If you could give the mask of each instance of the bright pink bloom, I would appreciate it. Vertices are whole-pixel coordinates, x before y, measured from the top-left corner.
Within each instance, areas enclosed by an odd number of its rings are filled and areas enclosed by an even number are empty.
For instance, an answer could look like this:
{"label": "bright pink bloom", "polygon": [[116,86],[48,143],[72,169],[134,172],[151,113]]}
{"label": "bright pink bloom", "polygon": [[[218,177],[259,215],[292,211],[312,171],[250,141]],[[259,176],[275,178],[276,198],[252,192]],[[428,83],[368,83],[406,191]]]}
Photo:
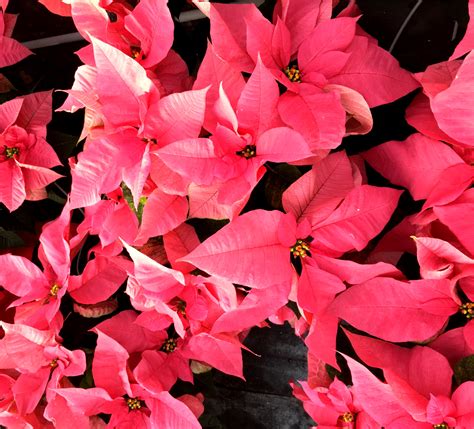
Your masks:
{"label": "bright pink bloom", "polygon": [[58,387],[63,376],[74,376],[81,375],[85,370],[86,365],[84,352],[80,350],[70,351],[60,345],[56,340],[52,331],[41,331],[26,325],[18,324],[12,325],[2,322],[0,323],[6,335],[0,340],[1,357],[0,364],[1,369],[14,369],[20,373],[12,388],[13,395],[20,415],[32,413],[46,390],[47,400],[54,398],[54,389]]}
{"label": "bright pink bloom", "polygon": [[33,53],[25,47],[19,42],[11,38],[11,37],[16,21],[17,16],[5,13],[8,2],[7,0],[2,2],[0,12],[0,44],[1,48],[0,53],[0,68],[10,66],[22,60]]}
{"label": "bright pink bloom", "polygon": [[25,257],[9,255],[0,255],[3,268],[0,272],[0,284],[8,291],[19,297],[11,306],[16,307],[15,322],[27,324],[38,329],[52,329],[58,331],[62,325],[62,316],[59,310],[61,299],[66,293],[68,282],[70,266],[70,253],[68,241],[70,212],[67,204],[60,217],[44,226],[40,239],[39,258],[43,266],[43,272]]}
{"label": "bright pink bloom", "polygon": [[46,197],[45,186],[62,176],[50,170],[50,168],[61,164],[52,147],[45,141],[47,124],[51,119],[51,92],[47,91],[29,95],[23,98],[17,98],[0,105],[0,175],[2,179],[0,186],[0,202],[4,203],[10,211],[16,210],[25,199],[32,200],[42,199]]}

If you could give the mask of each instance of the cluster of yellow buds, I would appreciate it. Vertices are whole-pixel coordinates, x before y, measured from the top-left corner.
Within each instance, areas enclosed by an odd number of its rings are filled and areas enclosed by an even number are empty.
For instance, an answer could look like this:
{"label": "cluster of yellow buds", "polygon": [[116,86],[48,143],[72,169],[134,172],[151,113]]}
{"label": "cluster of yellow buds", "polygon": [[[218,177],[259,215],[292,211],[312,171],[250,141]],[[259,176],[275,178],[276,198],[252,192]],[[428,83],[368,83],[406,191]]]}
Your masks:
{"label": "cluster of yellow buds", "polygon": [[177,347],[177,342],[175,339],[171,338],[168,338],[163,344],[160,350],[168,354],[173,352]]}
{"label": "cluster of yellow buds", "polygon": [[349,423],[354,422],[355,418],[353,414],[351,412],[347,412],[345,413],[339,417],[339,420],[345,423]]}
{"label": "cluster of yellow buds", "polygon": [[246,145],[245,148],[240,151],[237,151],[236,154],[245,158],[248,159],[256,156],[256,146],[254,145]]}
{"label": "cluster of yellow buds", "polygon": [[309,246],[307,242],[301,239],[298,239],[295,244],[290,249],[290,251],[293,257],[297,258],[298,257],[305,258],[310,250]]}
{"label": "cluster of yellow buds", "polygon": [[459,307],[460,312],[468,319],[470,320],[470,319],[474,318],[474,303],[470,302],[463,304]]}
{"label": "cluster of yellow buds", "polygon": [[4,154],[8,159],[12,159],[15,155],[19,155],[20,150],[19,149],[18,147],[9,147],[5,146]]}
{"label": "cluster of yellow buds", "polygon": [[50,293],[49,291],[50,296],[55,297],[57,296],[59,289],[61,289],[61,286],[55,283],[51,286],[50,291]]}
{"label": "cluster of yellow buds", "polygon": [[435,424],[433,425],[433,429],[449,429],[449,426],[445,423],[444,422],[440,424]]}
{"label": "cluster of yellow buds", "polygon": [[142,408],[142,401],[136,398],[127,398],[126,401],[127,405],[130,410],[136,410]]}
{"label": "cluster of yellow buds", "polygon": [[297,66],[296,65],[292,65],[285,68],[284,71],[285,74],[291,82],[296,82],[300,83],[301,81],[301,73]]}

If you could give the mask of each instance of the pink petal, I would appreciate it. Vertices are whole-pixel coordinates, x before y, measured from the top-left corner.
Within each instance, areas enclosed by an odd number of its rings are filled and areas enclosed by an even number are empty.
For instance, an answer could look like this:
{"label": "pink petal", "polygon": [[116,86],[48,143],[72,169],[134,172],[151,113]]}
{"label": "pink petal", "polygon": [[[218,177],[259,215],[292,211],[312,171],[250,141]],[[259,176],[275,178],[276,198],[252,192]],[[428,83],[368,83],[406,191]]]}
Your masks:
{"label": "pink petal", "polygon": [[33,412],[44,393],[49,377],[51,370],[50,366],[47,366],[40,369],[35,373],[20,374],[12,389],[18,409],[18,411],[22,416]]}
{"label": "pink petal", "polygon": [[22,106],[24,99],[22,98],[15,98],[4,103],[0,104],[0,129],[2,129],[2,132],[15,123]]}
{"label": "pink petal", "polygon": [[5,289],[17,296],[22,297],[30,293],[31,289],[37,289],[43,287],[48,284],[43,272],[34,264],[24,257],[7,254],[5,255],[0,255],[0,264],[2,268],[0,271],[0,285]]}
{"label": "pink petal", "polygon": [[[25,188],[27,192],[29,192],[45,188],[46,186],[62,177],[64,177],[57,173],[46,168],[41,167],[33,165],[18,163],[18,165],[22,168],[23,176],[25,183]],[[30,199],[28,195],[26,199]]]}
{"label": "pink petal", "polygon": [[88,389],[70,388],[63,388],[54,390],[56,393],[66,399],[69,405],[74,409],[80,411],[82,415],[90,416],[98,414],[102,411],[102,406],[112,401],[112,399],[108,393],[102,388],[93,387]]}
{"label": "pink petal", "polygon": [[254,4],[237,5],[215,4],[204,5],[200,3],[206,14],[210,18],[211,24],[211,39],[217,54],[230,64],[242,71],[251,72],[254,67],[254,63],[246,51],[246,35],[247,21],[257,20],[261,18],[261,14]]}
{"label": "pink petal", "polygon": [[167,0],[143,0],[134,8],[132,12],[124,18],[125,28],[138,39],[140,40],[140,46],[144,54],[144,58],[141,62],[142,66],[146,68],[150,68],[165,58],[171,47],[173,41],[174,23],[167,5]]}
{"label": "pink petal", "polygon": [[258,325],[282,307],[287,304],[291,285],[287,283],[283,283],[264,289],[254,289],[249,292],[237,308],[226,312],[215,321],[211,331],[212,334],[223,332],[240,332],[253,326]]}
{"label": "pink petal", "polygon": [[204,113],[206,105],[206,95],[208,87],[203,89],[188,91],[172,94],[151,105],[148,109],[145,120],[145,125],[143,133],[146,138],[155,138],[161,147],[178,140],[189,138],[196,138],[200,133],[204,118]]}
{"label": "pink petal", "polygon": [[465,422],[472,424],[474,420],[474,381],[468,381],[461,384],[454,392],[452,396],[452,400],[456,407],[457,411],[457,415],[462,418],[464,416],[469,417],[470,420]]}
{"label": "pink petal", "polygon": [[222,82],[223,88],[229,99],[232,106],[235,108],[239,97],[245,85],[243,77],[239,70],[234,68],[227,62],[222,59],[216,52],[212,44],[208,42],[206,54],[199,68],[196,80],[193,85],[194,90],[202,89],[211,86],[207,93],[204,126],[208,131],[213,131],[216,125],[216,119],[212,112],[212,107],[218,98],[220,83]]}
{"label": "pink petal", "polygon": [[63,16],[71,16],[71,5],[65,3],[61,0],[40,0],[38,1],[46,7],[47,7],[50,12]]}
{"label": "pink petal", "polygon": [[117,342],[96,328],[93,329],[98,335],[96,348],[92,365],[92,370],[95,386],[105,389],[112,397],[118,397],[126,394],[132,396],[127,373],[127,362],[129,355],[125,349]]}
{"label": "pink petal", "polygon": [[351,287],[337,297],[332,306],[332,310],[340,317],[355,327],[379,338],[389,341],[399,342],[408,341],[425,341],[437,333],[444,325],[450,316],[458,311],[458,305],[447,294],[437,290],[437,286],[446,284],[444,280],[420,280],[406,283],[387,278],[376,278],[365,283]]}
{"label": "pink petal", "polygon": [[341,72],[336,76],[330,79],[330,83],[346,86],[355,90],[362,94],[370,107],[375,107],[379,105],[389,103],[403,96],[417,88],[419,86],[410,73],[400,68],[397,61],[388,52],[377,46],[377,44],[366,37],[360,36],[356,36],[352,44],[347,51],[352,54]]}
{"label": "pink petal", "polygon": [[339,252],[345,252],[352,249],[361,250],[382,230],[389,220],[397,205],[401,192],[393,189],[363,185],[352,190],[337,209],[325,220],[315,227],[314,234],[315,239],[312,244],[316,249],[319,242],[324,246]]}
{"label": "pink petal", "polygon": [[430,100],[424,93],[419,93],[408,107],[406,111],[406,118],[407,122],[421,133],[434,140],[438,140],[457,145],[458,142],[450,137],[444,132],[439,127],[435,117],[431,109]]}
{"label": "pink petal", "polygon": [[373,118],[369,106],[361,94],[347,87],[334,84],[325,85],[325,90],[336,91],[340,96],[340,100],[343,107],[346,112],[346,135],[361,134],[365,134],[371,131],[373,124]]}
{"label": "pink petal", "polygon": [[339,368],[336,359],[336,338],[338,326],[338,319],[330,314],[323,314],[313,318],[310,330],[305,340],[305,344],[307,345],[309,352],[317,358],[334,367],[335,368]]}
{"label": "pink petal", "polygon": [[[318,71],[322,72],[326,77],[330,77],[321,66],[321,58],[323,54],[332,51],[344,51],[351,43],[355,36],[357,18],[345,18],[337,18],[321,22],[316,27],[302,43],[298,52],[298,65],[301,69],[303,73],[307,72]],[[341,68],[345,65],[344,61]]]}
{"label": "pink petal", "polygon": [[433,208],[435,214],[440,220],[444,224],[452,231],[464,247],[472,254],[474,254],[474,226],[468,216],[461,215],[464,213],[470,213],[474,208],[474,202],[466,203],[453,204]]}
{"label": "pink petal", "polygon": [[426,421],[426,410],[428,403],[428,399],[419,393],[406,381],[390,370],[385,370],[384,375],[387,382],[391,388],[394,395],[397,399],[399,406],[404,408],[416,421]]}
{"label": "pink petal", "polygon": [[25,186],[22,172],[20,167],[14,162],[5,161],[5,162],[0,163],[0,176],[2,179],[0,182],[0,202],[4,204],[9,211],[14,211],[22,204],[26,197]]}
{"label": "pink petal", "polygon": [[191,410],[183,403],[177,399],[173,398],[168,392],[162,392],[154,396],[157,398],[146,402],[151,411],[150,422],[153,427],[165,429],[200,429],[201,426]]}
{"label": "pink petal", "polygon": [[16,124],[30,133],[33,133],[41,137],[46,138],[46,125],[52,120],[52,91],[44,91],[42,92],[33,93],[24,97],[24,101],[19,115]]}
{"label": "pink petal", "polygon": [[278,17],[283,21],[290,31],[291,35],[291,54],[296,53],[301,42],[306,39],[313,30],[320,19],[329,19],[331,14],[332,8],[331,1],[325,0],[310,4],[304,0],[279,0],[276,5],[274,10],[273,21]]}
{"label": "pink petal", "polygon": [[[274,162],[288,162],[301,160],[312,156],[312,153],[307,143],[299,132],[286,127],[279,127],[277,128],[273,128],[263,133],[257,141],[257,157],[266,160]],[[291,150],[288,146],[288,142],[291,142]]]}
{"label": "pink petal", "polygon": [[[254,210],[236,218],[230,223],[209,238],[182,260],[190,263],[207,272],[233,282],[257,288],[263,288],[291,281],[293,270],[290,264],[289,249],[282,246],[279,241],[277,231],[279,222],[284,215],[277,211]],[[235,261],[239,262],[235,266]]]}
{"label": "pink petal", "polygon": [[[199,139],[190,139],[177,141],[167,145],[156,152],[159,158],[172,170],[199,185],[212,185],[218,175],[218,167],[224,163],[216,156],[214,144],[210,139],[201,138]],[[225,163],[222,168],[229,167]]]}
{"label": "pink petal", "polygon": [[474,49],[474,2],[471,0],[469,0],[468,5],[469,16],[470,18],[468,23],[467,28],[462,40],[459,43],[450,58],[452,60],[460,57]]}
{"label": "pink petal", "polygon": [[273,76],[270,72],[263,64],[259,56],[255,69],[248,80],[240,96],[237,106],[236,113],[238,120],[240,129],[250,131],[257,137],[270,128],[271,124],[274,120],[279,94],[278,86]]}
{"label": "pink petal", "polygon": [[297,300],[300,307],[316,315],[322,314],[332,302],[338,293],[343,291],[347,288],[340,279],[334,275],[321,270],[311,259],[304,263],[298,285]]}
{"label": "pink petal", "polygon": [[336,259],[315,253],[312,258],[322,270],[335,275],[343,281],[352,285],[363,283],[375,277],[382,277],[403,278],[403,276],[399,270],[394,266],[383,262],[379,262],[375,264],[359,264],[353,261]]}
{"label": "pink petal", "polygon": [[70,282],[68,290],[73,299],[82,304],[95,304],[108,299],[113,294],[114,294],[126,279],[128,274],[119,266],[113,263],[111,259],[98,255],[95,259],[88,262],[83,272],[80,276],[71,276],[69,280]]}
{"label": "pink petal", "polygon": [[188,203],[185,197],[167,194],[156,188],[149,196],[145,205],[143,212],[139,235],[136,240],[150,237],[164,235],[180,225],[186,220],[188,209]]}
{"label": "pink petal", "polygon": [[431,191],[422,209],[424,209],[438,205],[445,205],[457,199],[472,183],[474,179],[474,167],[464,163],[462,164],[457,164],[449,167],[440,174],[438,181]]}
{"label": "pink petal", "polygon": [[32,54],[32,52],[17,41],[8,37],[0,36],[0,68],[10,66],[22,60]]}
{"label": "pink petal", "polygon": [[346,114],[341,104],[339,94],[332,92],[326,93],[310,85],[300,84],[301,90],[299,95],[288,91],[279,98],[278,111],[284,123],[301,133],[310,146],[313,151],[336,148],[340,143],[345,131],[345,122]]}
{"label": "pink petal", "polygon": [[437,182],[443,170],[453,165],[464,162],[448,145],[419,134],[413,134],[405,142],[391,141],[378,146],[365,153],[364,157],[372,167],[393,183],[408,188],[415,200],[426,199]]}
{"label": "pink petal", "polygon": [[96,328],[111,338],[112,338],[125,348],[129,354],[155,348],[162,343],[166,334],[160,331],[154,332],[142,327],[134,322],[139,314],[132,310],[125,310],[106,320],[97,325]]}
{"label": "pink petal", "polygon": [[352,175],[352,169],[351,164],[345,152],[335,152],[313,166],[312,170],[302,176],[289,187],[283,194],[282,201],[285,211],[289,213],[293,213],[298,220],[308,219],[312,226],[328,217],[329,215],[354,186]]}
{"label": "pink petal", "polygon": [[225,373],[231,375],[238,377],[243,378],[241,347],[240,343],[234,339],[218,334],[215,336],[205,333],[201,333],[191,337],[182,353],[188,358],[204,362]]}
{"label": "pink petal", "polygon": [[380,425],[390,427],[390,423],[398,418],[403,417],[406,413],[399,404],[398,400],[394,395],[388,385],[378,380],[370,371],[354,360],[344,355],[351,372],[353,386],[352,388],[354,395],[358,400],[365,411]]}
{"label": "pink petal", "polygon": [[174,230],[169,232],[163,236],[163,241],[167,256],[170,263],[173,268],[182,272],[185,273],[193,271],[194,267],[188,263],[177,261],[179,259],[187,255],[200,244],[199,239],[193,227],[185,223],[183,223]]}
{"label": "pink petal", "polygon": [[103,42],[98,39],[91,37],[96,65],[98,71],[97,80],[97,91],[103,110],[105,117],[112,127],[116,127],[139,124],[140,114],[143,97],[147,93],[151,91],[152,83],[146,75],[146,71],[134,60],[114,47]]}
{"label": "pink petal", "polygon": [[182,273],[168,268],[162,265],[125,243],[122,243],[134,262],[134,270],[133,275],[139,282],[142,287],[151,291],[162,293],[175,293],[171,291],[181,288],[184,283],[184,277]]}
{"label": "pink petal", "polygon": [[116,164],[116,159],[121,156],[121,148],[116,145],[114,141],[105,138],[103,139],[94,141],[90,140],[83,151],[78,155],[78,163],[71,170],[72,177],[71,198],[71,209],[93,205],[99,201],[101,193],[107,193],[116,189],[121,179],[121,170],[111,167]]}
{"label": "pink petal", "polygon": [[474,110],[470,104],[463,102],[464,94],[471,89],[474,82],[474,53],[470,53],[464,60],[457,74],[450,87],[436,95],[431,104],[432,109],[440,128],[451,137],[461,142],[470,146],[474,146],[474,127],[473,123],[474,117]]}
{"label": "pink petal", "polygon": [[453,270],[454,264],[474,264],[474,260],[470,258],[449,243],[439,239],[428,237],[414,237],[417,248],[417,256],[421,271],[422,278],[446,278],[450,276]]}

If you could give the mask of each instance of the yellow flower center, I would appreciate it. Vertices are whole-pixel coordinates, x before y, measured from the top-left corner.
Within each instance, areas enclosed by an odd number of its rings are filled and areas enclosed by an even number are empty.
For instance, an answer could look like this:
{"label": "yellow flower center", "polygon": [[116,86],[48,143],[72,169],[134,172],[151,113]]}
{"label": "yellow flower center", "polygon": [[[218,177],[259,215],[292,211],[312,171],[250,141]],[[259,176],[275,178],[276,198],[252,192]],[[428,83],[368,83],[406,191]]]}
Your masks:
{"label": "yellow flower center", "polygon": [[298,65],[292,65],[287,67],[283,70],[283,71],[290,81],[300,83],[301,81],[301,73],[297,66]]}
{"label": "yellow flower center", "polygon": [[186,302],[180,299],[177,299],[176,304],[176,308],[179,313],[184,317],[186,317]]}
{"label": "yellow flower center", "polygon": [[240,151],[237,151],[236,154],[247,159],[251,158],[256,156],[256,146],[254,145],[246,145],[245,148]]}
{"label": "yellow flower center", "polygon": [[433,429],[449,429],[449,426],[445,423],[444,422],[440,424],[435,424],[433,425]]}
{"label": "yellow flower center", "polygon": [[61,289],[61,286],[55,283],[55,284],[52,285],[50,289],[50,296],[55,297],[57,296],[59,289]]}
{"label": "yellow flower center", "polygon": [[470,302],[463,304],[459,307],[460,312],[469,320],[473,318],[474,318],[474,303]]}
{"label": "yellow flower center", "polygon": [[173,352],[177,347],[177,342],[175,339],[171,338],[168,338],[163,344],[160,350],[168,354]]}
{"label": "yellow flower center", "polygon": [[136,398],[127,398],[126,401],[127,405],[130,410],[136,410],[142,408],[143,404],[141,400]]}
{"label": "yellow flower center", "polygon": [[290,246],[290,251],[293,257],[295,258],[299,257],[304,258],[309,254],[310,250],[309,243],[302,239],[298,239],[295,244],[291,247]]}
{"label": "yellow flower center", "polygon": [[354,422],[354,416],[351,412],[347,412],[345,413],[338,418],[343,422],[346,423]]}
{"label": "yellow flower center", "polygon": [[4,153],[7,158],[10,159],[14,158],[15,155],[19,155],[20,151],[18,147],[9,147],[5,146]]}
{"label": "yellow flower center", "polygon": [[141,48],[138,46],[130,46],[131,53],[131,57],[134,59],[135,59],[139,58],[142,52]]}
{"label": "yellow flower center", "polygon": [[57,367],[58,365],[57,361],[59,360],[56,358],[52,360],[49,364],[49,366],[53,369]]}

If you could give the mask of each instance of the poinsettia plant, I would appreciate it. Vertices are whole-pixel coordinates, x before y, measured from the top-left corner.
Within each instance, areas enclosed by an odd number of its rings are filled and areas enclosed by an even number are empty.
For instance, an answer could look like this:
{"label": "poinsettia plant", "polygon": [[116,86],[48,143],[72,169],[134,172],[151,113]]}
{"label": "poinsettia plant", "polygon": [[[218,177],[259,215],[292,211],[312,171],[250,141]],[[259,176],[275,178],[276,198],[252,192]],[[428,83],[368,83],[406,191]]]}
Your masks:
{"label": "poinsettia plant", "polygon": [[[187,59],[177,41],[176,5],[166,0],[40,0],[51,12],[69,19],[85,42],[76,53],[82,64],[75,70],[72,86],[11,94],[0,105],[0,212],[22,224],[29,209],[30,228],[0,227],[0,425],[10,428],[155,428],[178,429],[207,427],[200,376],[213,370],[244,379],[242,351],[251,351],[245,342],[251,328],[288,323],[308,352],[308,380],[286,380],[318,428],[424,428],[449,429],[474,427],[474,227],[470,215],[474,209],[473,125],[474,25],[470,20],[465,35],[443,62],[428,65],[424,71],[412,74],[360,26],[364,16],[356,1],[278,0],[259,9],[255,4],[224,4],[193,0],[186,7],[207,21],[209,32],[202,35],[203,51]],[[405,121],[413,127],[409,135],[359,147],[350,146],[384,123],[374,109],[406,97]],[[0,1],[0,69],[22,61],[32,53],[12,37],[16,19],[7,0]],[[78,136],[65,153],[54,132],[54,118],[81,114]],[[55,203],[54,215],[36,208]],[[469,13],[474,16],[474,3],[469,0]]]}

